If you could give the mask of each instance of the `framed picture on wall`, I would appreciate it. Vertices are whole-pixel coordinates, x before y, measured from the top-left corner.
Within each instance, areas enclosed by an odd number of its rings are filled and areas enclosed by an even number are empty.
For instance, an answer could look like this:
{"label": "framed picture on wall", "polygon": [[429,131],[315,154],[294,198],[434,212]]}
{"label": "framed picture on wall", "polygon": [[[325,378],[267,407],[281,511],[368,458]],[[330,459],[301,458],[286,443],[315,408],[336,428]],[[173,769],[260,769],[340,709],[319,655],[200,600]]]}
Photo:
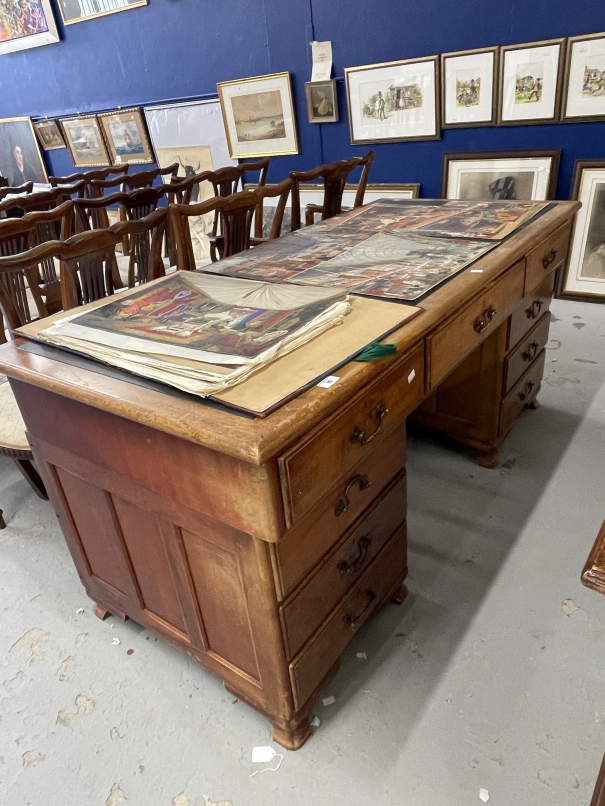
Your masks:
{"label": "framed picture on wall", "polygon": [[155,161],[140,108],[132,108],[98,115],[98,120],[109,151],[110,160],[114,164],[121,164],[125,163],[136,164],[152,163]]}
{"label": "framed picture on wall", "polygon": [[514,125],[544,123],[555,123],[559,118],[563,71],[564,49],[564,38],[546,41],[502,47],[500,59],[499,102],[499,125]]}
{"label": "framed picture on wall", "polygon": [[483,126],[494,125],[496,120],[497,74],[499,48],[489,48],[441,54],[441,82],[442,124],[443,128]]}
{"label": "framed picture on wall", "polygon": [[45,151],[48,151],[66,147],[65,142],[57,121],[53,120],[45,120],[41,121],[36,121],[33,125],[40,144]]}
{"label": "framed picture on wall", "polygon": [[53,43],[59,42],[59,37],[49,0],[23,0],[19,2],[1,3],[0,28],[0,55]]}
{"label": "framed picture on wall", "polygon": [[439,56],[432,56],[420,59],[408,60],[349,68],[345,68],[345,76],[351,143],[395,142],[407,140],[419,140],[440,139],[439,105],[437,101]]}
{"label": "framed picture on wall", "polygon": [[601,160],[579,160],[575,162],[571,194],[571,199],[582,201],[582,207],[576,215],[572,239],[570,255],[565,272],[561,279],[558,296],[592,302],[605,302],[605,159]]}
{"label": "framed picture on wall", "polygon": [[12,186],[19,186],[30,181],[37,183],[48,183],[48,177],[37,139],[34,132],[31,119],[27,117],[0,119],[0,175],[8,180],[8,184]]}
{"label": "framed picture on wall", "polygon": [[218,83],[217,86],[231,158],[259,157],[299,153],[290,78],[289,72],[284,72],[245,79]]}
{"label": "framed picture on wall", "polygon": [[499,152],[450,153],[443,155],[442,172],[442,197],[449,199],[474,200],[525,200],[544,201],[555,196],[561,149],[544,150]]}
{"label": "framed picture on wall", "polygon": [[148,0],[57,0],[65,25],[76,23],[106,15],[130,9],[148,4]]}
{"label": "framed picture on wall", "polygon": [[568,38],[566,60],[563,120],[577,121],[605,118],[605,32],[589,35]]}
{"label": "framed picture on wall", "polygon": [[82,167],[108,166],[111,164],[96,114],[69,118],[64,118],[60,120],[65,137],[66,144],[75,166]]}
{"label": "framed picture on wall", "polygon": [[333,78],[325,81],[306,82],[305,85],[308,119],[309,123],[329,123],[338,121],[338,110],[336,86],[336,82]]}

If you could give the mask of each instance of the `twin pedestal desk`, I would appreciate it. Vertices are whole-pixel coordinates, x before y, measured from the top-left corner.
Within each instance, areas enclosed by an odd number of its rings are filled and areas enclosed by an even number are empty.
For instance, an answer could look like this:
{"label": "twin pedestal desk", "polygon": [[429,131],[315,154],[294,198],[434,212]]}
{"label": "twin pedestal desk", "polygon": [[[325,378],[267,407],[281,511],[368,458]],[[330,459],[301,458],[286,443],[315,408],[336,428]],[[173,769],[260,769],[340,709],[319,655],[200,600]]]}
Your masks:
{"label": "twin pedestal desk", "polygon": [[501,444],[524,407],[535,401],[543,374],[554,274],[566,259],[576,202],[560,202],[516,233],[419,304],[425,311],[386,339],[397,344],[396,356],[369,363],[352,362],[337,371],[339,381],[329,389],[313,387],[264,419],[252,420],[19,349],[19,341],[0,346],[0,369],[8,375],[27,426],[32,449],[79,574],[98,616],[129,617],[184,651],[223,679],[225,687],[269,718],[276,743],[297,750],[310,735],[309,714],[320,693],[337,669],[343,649],[376,609],[391,599],[400,603],[406,595],[406,418],[439,430],[471,452],[482,465],[495,466]]}

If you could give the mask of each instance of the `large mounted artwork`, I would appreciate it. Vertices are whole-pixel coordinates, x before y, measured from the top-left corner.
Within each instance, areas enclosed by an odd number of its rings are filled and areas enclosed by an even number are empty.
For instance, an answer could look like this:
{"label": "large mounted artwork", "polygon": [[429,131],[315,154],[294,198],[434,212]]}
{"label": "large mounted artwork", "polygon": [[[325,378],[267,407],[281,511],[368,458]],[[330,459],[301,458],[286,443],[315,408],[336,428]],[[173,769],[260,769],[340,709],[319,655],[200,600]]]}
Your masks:
{"label": "large mounted artwork", "polygon": [[259,157],[299,153],[291,89],[290,74],[285,72],[275,74],[219,83],[217,87],[219,95],[231,158]]}
{"label": "large mounted artwork", "polygon": [[96,114],[62,119],[60,120],[65,136],[66,143],[75,166],[80,167],[108,166],[111,164]]}
{"label": "large mounted artwork", "polygon": [[575,163],[571,197],[582,202],[582,207],[576,216],[572,240],[571,251],[565,274],[561,283],[559,296],[566,298],[592,302],[605,302],[605,160],[579,160]]}
{"label": "large mounted artwork", "polygon": [[605,118],[605,32],[596,34],[568,38],[567,49],[563,119],[567,121],[578,121]]}
{"label": "large mounted artwork", "polygon": [[113,164],[137,164],[154,163],[154,159],[141,111],[137,107],[104,114],[98,116],[98,120],[108,147],[111,160]]}
{"label": "large mounted artwork", "polygon": [[59,41],[59,37],[51,9],[50,0],[1,0],[0,5],[0,54],[12,52],[54,43]]}
{"label": "large mounted artwork", "polygon": [[437,99],[439,57],[434,56],[420,59],[408,60],[349,68],[345,68],[345,75],[351,143],[396,142],[406,140],[440,139],[439,106]]}
{"label": "large mounted artwork", "polygon": [[442,128],[487,126],[495,124],[496,114],[498,47],[441,54],[442,110]]}
{"label": "large mounted artwork", "polygon": [[479,152],[448,154],[443,154],[442,181],[442,197],[449,199],[472,200],[526,200],[541,201],[554,198],[555,194],[560,156],[560,149],[499,152]]}
{"label": "large mounted artwork", "polygon": [[10,186],[19,186],[30,181],[38,183],[48,183],[47,174],[39,147],[30,118],[25,117],[0,120],[0,174],[9,181]]}
{"label": "large mounted artwork", "polygon": [[505,47],[501,48],[499,95],[499,124],[504,125],[515,125],[557,122],[559,118],[564,54],[564,38]]}
{"label": "large mounted artwork", "polygon": [[141,6],[147,5],[149,0],[58,0],[58,4],[65,24],[68,25]]}

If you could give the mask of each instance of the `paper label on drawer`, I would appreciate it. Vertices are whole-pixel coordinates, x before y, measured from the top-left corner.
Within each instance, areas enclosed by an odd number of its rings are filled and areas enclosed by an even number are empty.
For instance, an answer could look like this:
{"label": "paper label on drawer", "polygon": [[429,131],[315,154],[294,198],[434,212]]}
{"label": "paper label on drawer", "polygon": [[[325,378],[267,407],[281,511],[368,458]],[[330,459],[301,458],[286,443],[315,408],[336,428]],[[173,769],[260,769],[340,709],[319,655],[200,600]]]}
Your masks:
{"label": "paper label on drawer", "polygon": [[407,380],[408,378],[408,384],[411,384],[416,375],[415,369],[411,369],[413,370],[409,373]]}
{"label": "paper label on drawer", "polygon": [[320,388],[324,388],[327,389],[334,385],[340,378],[337,376],[328,376],[316,385]]}

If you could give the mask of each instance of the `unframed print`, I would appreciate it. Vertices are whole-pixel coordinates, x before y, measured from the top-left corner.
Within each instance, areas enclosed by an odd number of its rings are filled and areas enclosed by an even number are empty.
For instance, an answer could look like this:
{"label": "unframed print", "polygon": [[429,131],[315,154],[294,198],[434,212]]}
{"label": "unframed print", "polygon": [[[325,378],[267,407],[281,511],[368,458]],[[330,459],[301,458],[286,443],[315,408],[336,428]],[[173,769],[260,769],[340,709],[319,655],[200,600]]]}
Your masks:
{"label": "unframed print", "polygon": [[577,214],[572,240],[571,252],[562,291],[563,296],[585,295],[595,301],[605,301],[605,161],[599,161],[603,164],[599,167],[579,167],[575,169],[581,172],[576,199],[582,202],[582,207]]}
{"label": "unframed print", "polygon": [[605,34],[601,34],[591,38],[579,38],[570,39],[568,45],[567,70],[567,94],[565,112],[565,119],[576,119],[596,117],[605,117]]}
{"label": "unframed print", "polygon": [[11,186],[19,186],[30,181],[37,183],[48,183],[48,178],[44,164],[30,118],[16,118],[0,120],[0,174],[7,179]]}
{"label": "unframed print", "polygon": [[502,48],[501,79],[500,92],[501,98],[500,123],[554,122],[558,119],[561,82],[561,72],[560,67],[563,55],[563,39],[539,44],[539,46]]}
{"label": "unframed print", "polygon": [[496,48],[485,52],[478,52],[466,54],[443,54],[442,59],[443,81],[443,127],[473,125],[488,125],[494,122],[494,84],[496,61]]}

